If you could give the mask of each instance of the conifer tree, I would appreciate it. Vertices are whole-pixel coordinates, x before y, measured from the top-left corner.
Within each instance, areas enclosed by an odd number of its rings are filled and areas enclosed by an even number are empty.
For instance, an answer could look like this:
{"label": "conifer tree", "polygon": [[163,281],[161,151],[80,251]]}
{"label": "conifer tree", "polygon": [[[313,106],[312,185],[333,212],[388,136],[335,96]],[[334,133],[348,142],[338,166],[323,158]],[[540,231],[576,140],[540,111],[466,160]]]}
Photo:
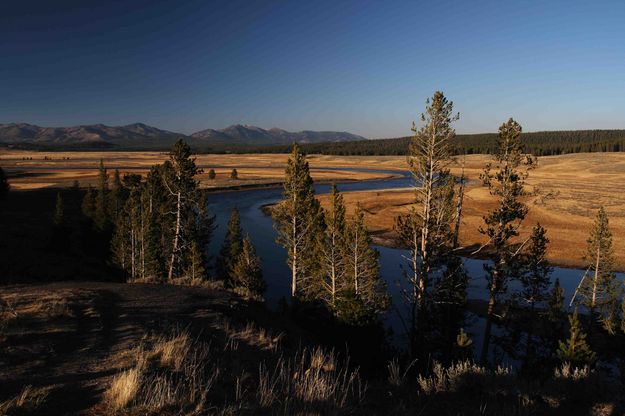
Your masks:
{"label": "conifer tree", "polygon": [[522,289],[519,294],[522,300],[530,305],[530,315],[528,324],[525,357],[526,364],[531,363],[534,357],[533,346],[533,336],[534,322],[539,320],[537,315],[536,306],[549,298],[548,288],[550,283],[550,274],[552,270],[546,259],[547,246],[549,241],[546,235],[546,230],[539,224],[533,227],[528,247],[521,260],[522,268],[520,279],[522,285]]}
{"label": "conifer tree", "polygon": [[388,305],[388,299],[384,282],[380,277],[378,260],[379,252],[371,246],[372,241],[364,220],[364,212],[359,204],[353,219],[349,221],[346,230],[344,258],[345,270],[345,286],[351,291],[371,310],[377,312],[385,310]]}
{"label": "conifer tree", "polygon": [[575,309],[574,313],[569,316],[569,326],[570,326],[568,339],[564,341],[560,341],[557,353],[558,358],[563,362],[567,362],[577,367],[593,364],[596,356],[595,353],[591,351],[589,346],[586,341],[586,335],[583,331],[577,315],[577,309]]}
{"label": "conifer tree", "polygon": [[240,215],[237,207],[234,207],[231,212],[223,244],[217,259],[217,272],[219,277],[229,282],[231,281],[231,273],[233,265],[235,264],[242,251],[243,239],[240,220]]}
{"label": "conifer tree", "polygon": [[498,148],[495,157],[495,165],[488,164],[481,177],[491,194],[498,199],[498,207],[484,217],[485,226],[478,230],[489,239],[483,247],[489,246],[493,254],[492,259],[493,263],[484,265],[487,274],[489,299],[481,355],[481,362],[486,363],[490,342],[492,323],[500,295],[507,291],[507,282],[514,276],[515,258],[519,253],[519,248],[509,240],[518,235],[518,229],[527,213],[528,209],[521,199],[525,194],[524,185],[527,173],[521,172],[520,168],[523,164],[532,165],[534,161],[529,157],[524,157],[522,152],[521,133],[521,126],[511,118],[500,126],[497,143]]}
{"label": "conifer tree", "polygon": [[590,328],[591,334],[595,319],[599,319],[609,332],[614,332],[615,322],[614,312],[617,307],[617,303],[621,293],[620,286],[614,271],[614,259],[612,243],[612,235],[609,227],[608,216],[602,206],[598,212],[587,242],[587,251],[585,258],[588,264],[588,270],[593,272],[589,278],[585,275],[578,289],[576,302],[588,308],[591,318],[591,324]]}
{"label": "conifer tree", "polygon": [[208,178],[212,180],[216,178],[216,174],[215,170],[211,168],[208,173]]}
{"label": "conifer tree", "polygon": [[205,263],[204,256],[200,247],[199,242],[195,240],[191,242],[190,247],[188,251],[188,256],[186,274],[189,278],[193,280],[200,279],[205,279],[206,271],[204,264]]}
{"label": "conifer tree", "polygon": [[547,307],[546,314],[548,330],[544,338],[545,350],[551,352],[555,351],[558,347],[558,342],[562,339],[565,327],[564,294],[564,290],[560,285],[559,279],[556,278],[546,300]]}
{"label": "conifer tree", "polygon": [[95,212],[95,193],[91,185],[89,185],[82,200],[81,209],[84,216],[90,219],[93,219]]}
{"label": "conifer tree", "polygon": [[262,275],[262,264],[248,235],[242,241],[242,247],[240,255],[236,259],[232,268],[231,275],[234,286],[244,289],[248,293],[254,296],[261,296],[266,289],[266,285]]}
{"label": "conifer tree", "polygon": [[288,264],[291,270],[291,293],[293,297],[306,296],[317,290],[323,270],[320,266],[322,257],[321,248],[321,242],[323,235],[323,213],[318,201],[316,200],[308,163],[297,145],[295,143],[285,171],[285,177],[283,199],[273,211],[274,223],[278,235],[276,241],[288,251]]}
{"label": "conifer tree", "polygon": [[55,227],[62,227],[65,225],[65,221],[64,206],[61,194],[60,192],[57,192],[55,210],[53,219]]}
{"label": "conifer tree", "polygon": [[191,157],[191,149],[183,140],[179,140],[173,145],[169,160],[163,164],[163,182],[169,194],[169,203],[172,222],[170,227],[172,232],[170,255],[168,267],[168,280],[172,279],[181,272],[185,256],[183,249],[189,241],[184,241],[189,230],[185,230],[185,225],[189,224],[188,216],[193,214],[193,208],[199,206],[199,184],[195,177],[200,172],[195,163],[195,159]]}
{"label": "conifer tree", "polygon": [[[436,91],[432,98],[427,100],[425,113],[421,114],[422,126],[419,130],[413,122],[412,130],[414,134],[410,144],[408,161],[415,183],[415,204],[407,215],[397,218],[395,227],[402,242],[410,251],[409,267],[403,272],[410,288],[403,293],[409,308],[409,333],[412,353],[418,348],[417,344],[422,344],[423,330],[427,313],[428,304],[432,303],[428,291],[432,284],[432,275],[452,247],[453,241],[452,223],[454,210],[453,193],[453,179],[449,173],[449,166],[452,161],[453,143],[456,134],[451,124],[459,119],[459,115],[453,113],[453,103],[449,101],[442,92]],[[417,340],[418,335],[422,340]]]}
{"label": "conifer tree", "polygon": [[560,319],[563,310],[564,294],[564,289],[560,285],[559,278],[556,278],[547,300],[548,310],[548,315],[550,320],[554,321]]}
{"label": "conifer tree", "polygon": [[232,169],[230,176],[231,179],[236,180],[238,179],[238,172],[236,168]]}
{"label": "conifer tree", "polygon": [[101,158],[100,163],[98,177],[98,191],[95,199],[94,220],[96,226],[98,230],[103,231],[109,226],[109,208],[107,203],[108,199],[108,182],[109,176]]}
{"label": "conifer tree", "polygon": [[115,223],[123,208],[124,200],[125,202],[124,190],[121,179],[119,170],[115,169],[109,195],[109,212],[110,218],[112,223]]}
{"label": "conifer tree", "polygon": [[171,247],[169,243],[172,238],[172,229],[168,220],[171,214],[170,194],[165,186],[164,175],[164,165],[156,165],[151,168],[146,178],[142,194],[143,205],[145,208],[145,222],[146,226],[145,247],[145,260],[146,276],[157,280],[161,280],[165,278],[167,273],[167,261]]}
{"label": "conifer tree", "polygon": [[3,169],[0,166],[0,200],[1,200],[5,199],[10,189],[10,185],[9,184],[5,173]]}
{"label": "conifer tree", "polygon": [[345,208],[342,195],[339,193],[335,184],[333,184],[331,190],[330,207],[325,213],[325,222],[326,226],[324,240],[322,246],[325,272],[323,282],[321,289],[321,298],[333,309],[335,309],[337,296],[346,287],[345,276],[346,276],[345,263],[346,226],[345,213]]}

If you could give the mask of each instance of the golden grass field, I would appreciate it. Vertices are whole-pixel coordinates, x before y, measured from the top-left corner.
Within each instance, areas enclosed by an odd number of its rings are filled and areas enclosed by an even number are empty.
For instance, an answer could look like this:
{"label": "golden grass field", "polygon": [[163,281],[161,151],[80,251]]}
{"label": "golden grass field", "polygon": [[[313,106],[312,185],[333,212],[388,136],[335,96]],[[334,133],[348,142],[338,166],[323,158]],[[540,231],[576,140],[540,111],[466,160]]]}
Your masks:
{"label": "golden grass field", "polygon": [[[547,228],[551,241],[549,257],[556,264],[580,267],[584,265],[583,258],[587,236],[597,209],[602,205],[607,209],[614,238],[614,249],[619,269],[625,271],[625,257],[619,256],[625,249],[625,216],[622,209],[625,204],[625,194],[620,192],[625,180],[625,153],[591,153],[538,158],[538,168],[531,171],[528,180],[528,190],[539,191],[527,199],[530,212],[521,231],[524,237],[537,221]],[[0,165],[13,175],[18,174],[10,179],[13,190],[70,186],[74,180],[79,180],[82,186],[95,183],[98,163],[102,158],[110,171],[118,167],[123,172],[145,173],[151,165],[162,162],[168,155],[162,152],[56,152],[0,151]],[[246,155],[197,155],[197,164],[206,170],[199,178],[205,188],[271,184],[281,182],[288,154],[250,154]],[[413,197],[411,190],[391,190],[348,193],[345,198],[351,211],[358,201],[367,212],[366,220],[379,242],[390,244],[393,236],[394,218],[408,209]],[[328,168],[367,168],[393,170],[405,170],[407,166],[405,156],[333,156],[311,155],[309,159],[314,179],[330,181],[378,179],[390,176],[386,174],[323,169]],[[466,194],[461,238],[463,245],[480,245],[485,239],[478,231],[483,215],[495,205],[493,199],[479,181],[479,174],[490,159],[488,155],[471,155],[466,158],[465,169],[469,182]],[[239,180],[229,180],[231,166],[238,166]],[[207,171],[212,166],[216,166],[217,179],[207,179]],[[460,164],[455,164],[452,170],[458,174]],[[322,203],[326,203],[327,197],[321,196]]]}
{"label": "golden grass field", "polygon": [[[10,180],[12,188],[16,190],[38,189],[52,187],[70,187],[76,179],[82,186],[95,185],[97,178],[97,169],[101,159],[111,174],[117,167],[122,174],[131,172],[135,173],[146,174],[151,166],[167,160],[168,156],[166,152],[42,152],[7,150],[0,150],[0,164],[11,176]],[[284,168],[288,155],[279,154],[221,155],[204,155],[196,155],[196,163],[205,171],[198,177],[203,188],[237,187],[273,184],[281,182],[284,175]],[[389,178],[394,175],[381,173],[357,172],[346,170],[326,170],[322,168],[345,168],[364,167],[370,162],[327,156],[310,156],[313,179],[321,181],[341,181]],[[229,179],[232,166],[237,166],[238,180]],[[391,159],[382,166],[373,165],[377,168],[382,169],[397,164]],[[208,171],[212,167],[217,174],[214,180],[208,179]]]}
{"label": "golden grass field", "polygon": [[[548,257],[555,264],[566,266],[585,267],[583,259],[589,232],[597,209],[603,204],[610,218],[610,224],[614,239],[614,251],[619,270],[625,270],[625,257],[621,256],[625,249],[625,194],[621,192],[625,178],[625,154],[615,153],[591,153],[544,157],[538,159],[538,167],[530,172],[528,179],[528,191],[538,191],[527,199],[529,213],[521,229],[521,238],[525,238],[538,221],[547,229],[551,241]],[[381,243],[393,238],[394,217],[407,211],[414,196],[412,191],[408,189],[349,193],[344,196],[349,210],[353,210],[358,202],[366,211],[366,221]],[[486,155],[471,155],[466,158],[465,172],[469,180],[463,207],[463,218],[460,237],[463,245],[467,246],[483,244],[486,240],[477,230],[483,223],[482,216],[495,206],[494,200],[479,181],[479,175],[485,164],[492,159]],[[460,172],[459,162],[451,169],[456,173]],[[321,196],[322,203],[327,204],[327,196]],[[397,158],[397,163],[404,163],[403,158]]]}

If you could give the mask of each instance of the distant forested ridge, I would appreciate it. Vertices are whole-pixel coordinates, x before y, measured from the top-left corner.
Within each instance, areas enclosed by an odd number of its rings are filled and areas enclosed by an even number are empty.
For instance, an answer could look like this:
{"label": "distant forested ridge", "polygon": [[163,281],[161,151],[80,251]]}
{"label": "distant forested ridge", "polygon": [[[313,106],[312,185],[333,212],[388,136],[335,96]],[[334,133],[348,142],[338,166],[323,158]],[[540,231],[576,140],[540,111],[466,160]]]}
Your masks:
{"label": "distant forested ridge", "polygon": [[[573,131],[550,131],[522,133],[522,140],[526,152],[540,156],[590,152],[616,152],[625,151],[625,130],[577,130]],[[410,137],[398,138],[341,142],[301,144],[302,150],[309,154],[352,155],[406,155]],[[472,154],[493,153],[496,148],[497,133],[483,133],[479,134],[457,134],[455,153],[460,154]],[[209,150],[215,152],[252,153],[287,153],[291,150],[288,144],[278,146],[239,146],[232,148],[222,148],[216,147]]]}

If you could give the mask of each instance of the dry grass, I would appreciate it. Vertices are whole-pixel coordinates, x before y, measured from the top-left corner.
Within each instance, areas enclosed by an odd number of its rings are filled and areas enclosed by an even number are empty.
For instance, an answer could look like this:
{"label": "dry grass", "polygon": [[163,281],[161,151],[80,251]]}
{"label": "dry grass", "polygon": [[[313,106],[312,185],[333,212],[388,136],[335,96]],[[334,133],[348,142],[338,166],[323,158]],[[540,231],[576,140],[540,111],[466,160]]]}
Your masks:
{"label": "dry grass", "polygon": [[[528,190],[536,193],[527,198],[530,211],[521,230],[521,240],[528,236],[532,226],[538,222],[547,228],[550,243],[548,257],[553,263],[565,266],[582,267],[588,233],[592,225],[596,211],[601,205],[605,206],[610,218],[610,224],[614,238],[615,253],[625,252],[625,239],[620,238],[625,232],[625,215],[621,208],[625,203],[625,195],[619,190],[625,179],[625,153],[593,153],[589,154],[577,154],[539,158],[539,166],[530,172]],[[414,199],[413,190],[399,190],[356,192],[344,194],[349,213],[353,211],[358,203],[365,209],[367,224],[375,234],[379,243],[393,245],[395,235],[393,229],[395,217],[406,212]],[[466,193],[460,239],[464,246],[480,246],[486,239],[477,230],[483,223],[482,215],[495,207],[495,200],[479,182],[479,174],[490,158],[484,155],[471,155],[466,158],[466,173],[470,181]],[[617,265],[620,270],[625,270],[625,258],[617,255]],[[327,208],[328,196],[320,196],[321,204]],[[459,174],[459,165],[455,164],[452,170]]]}
{"label": "dry grass", "polygon": [[31,384],[22,389],[22,391],[15,397],[9,400],[0,403],[0,415],[25,414],[34,412],[42,408],[45,403],[45,401],[49,394],[49,388],[34,388]]}
{"label": "dry grass", "polygon": [[[14,190],[29,190],[50,187],[70,187],[76,179],[83,186],[97,184],[97,169],[101,158],[110,171],[119,168],[121,173],[131,173],[146,174],[151,166],[162,162],[168,158],[166,153],[158,152],[41,152],[10,150],[0,150],[0,165],[15,177],[9,179]],[[273,155],[197,155],[197,164],[204,169],[204,173],[198,176],[202,187],[209,188],[252,186],[274,184],[282,181],[288,155],[281,154]],[[346,170],[328,170],[323,168],[364,167],[357,159],[320,156],[311,156],[312,175],[315,180],[328,181],[362,180],[387,178],[393,175],[369,172],[357,172]],[[239,179],[235,180],[229,178],[233,166],[237,166]],[[216,179],[208,179],[209,168],[215,168]],[[380,168],[377,164],[372,161],[364,163]],[[22,160],[31,156],[34,160]]]}
{"label": "dry grass", "polygon": [[[333,413],[356,406],[364,399],[365,386],[361,381],[357,371],[353,371],[342,365],[335,354],[318,348],[301,350],[288,358],[284,357],[277,347],[272,347],[270,359],[260,361],[256,378],[244,371],[234,378],[229,360],[233,358],[224,348],[224,353],[210,348],[207,344],[191,337],[187,331],[175,331],[172,335],[148,338],[131,353],[134,365],[114,376],[104,396],[104,404],[109,412],[129,414],[235,414],[244,410],[250,413],[261,411],[282,414],[301,412],[305,414],[318,414]],[[252,325],[247,325],[241,330],[233,330],[224,336],[230,340],[246,340],[251,345],[275,344],[276,339]],[[222,391],[226,387],[233,390],[232,394],[223,395]]]}
{"label": "dry grass", "polygon": [[259,379],[257,395],[261,408],[282,409],[280,413],[287,414],[296,409],[323,413],[360,405],[364,398],[366,386],[361,380],[357,371],[349,371],[346,366],[338,366],[336,354],[318,348],[310,350],[304,350],[298,353],[291,359],[280,359],[271,370],[263,362],[259,369]]}
{"label": "dry grass", "polygon": [[191,338],[188,332],[184,331],[157,338],[137,347],[135,354],[135,366],[115,376],[105,395],[105,403],[111,410],[116,411],[128,408],[150,412],[170,411],[179,414],[196,414],[206,406],[206,398],[219,374],[219,369],[211,365],[209,359],[209,346]]}

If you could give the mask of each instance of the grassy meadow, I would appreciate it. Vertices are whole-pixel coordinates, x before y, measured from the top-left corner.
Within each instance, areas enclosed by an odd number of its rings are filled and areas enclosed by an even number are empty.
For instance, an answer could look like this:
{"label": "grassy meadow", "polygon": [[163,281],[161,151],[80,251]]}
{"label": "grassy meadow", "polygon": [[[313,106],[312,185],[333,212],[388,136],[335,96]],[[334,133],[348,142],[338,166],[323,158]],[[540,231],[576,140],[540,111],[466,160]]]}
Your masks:
{"label": "grassy meadow", "polygon": [[[582,153],[565,155],[540,157],[536,168],[531,171],[528,180],[528,189],[532,194],[527,198],[530,211],[521,232],[521,238],[527,235],[535,223],[539,222],[547,228],[550,240],[549,259],[557,265],[582,267],[587,236],[598,207],[604,205],[610,218],[616,254],[625,250],[625,240],[618,237],[625,234],[625,216],[620,208],[625,202],[625,195],[619,191],[625,179],[625,153]],[[110,171],[117,168],[122,172],[146,173],[153,164],[160,163],[168,157],[164,152],[38,152],[5,150],[0,153],[0,165],[8,171],[12,188],[18,190],[69,187],[76,179],[82,186],[95,185],[98,164],[101,158]],[[233,188],[279,184],[283,178],[287,154],[259,154],[225,155],[202,154],[197,156],[197,164],[205,170],[199,177],[203,188]],[[394,218],[409,209],[413,196],[410,189],[355,192],[345,196],[349,211],[359,202],[366,211],[366,220],[379,244],[394,245]],[[389,178],[391,174],[343,170],[339,168],[352,168],[395,170],[407,170],[406,158],[402,156],[346,156],[310,155],[308,159],[316,181],[334,181],[367,180]],[[492,157],[486,155],[468,155],[464,161],[464,169],[468,179],[461,231],[461,241],[464,246],[477,247],[484,242],[484,238],[478,231],[484,213],[493,207],[494,201],[487,189],[481,186],[479,175]],[[451,171],[460,174],[462,159],[458,157]],[[230,171],[237,165],[238,179],[230,179]],[[208,169],[215,168],[216,179],[208,179]],[[618,257],[618,268],[625,271],[625,260]],[[327,203],[327,196],[320,196],[323,205]]]}

